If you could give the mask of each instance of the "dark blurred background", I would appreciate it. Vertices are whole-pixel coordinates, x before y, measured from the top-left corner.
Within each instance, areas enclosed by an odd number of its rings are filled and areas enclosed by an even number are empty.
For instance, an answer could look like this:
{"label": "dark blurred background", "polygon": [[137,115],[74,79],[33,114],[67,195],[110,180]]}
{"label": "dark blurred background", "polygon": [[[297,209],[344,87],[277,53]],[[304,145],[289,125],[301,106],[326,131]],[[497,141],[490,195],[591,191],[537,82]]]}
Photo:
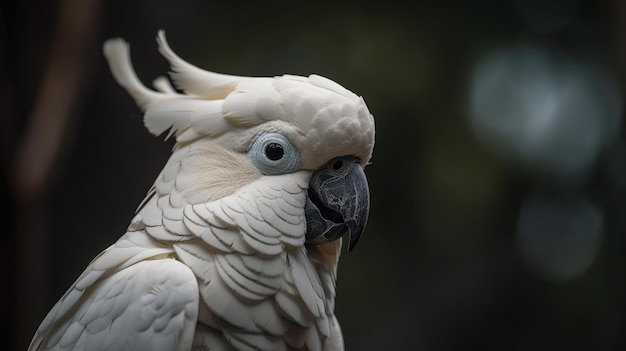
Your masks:
{"label": "dark blurred background", "polygon": [[0,259],[5,272],[0,296],[2,345],[23,351],[43,317],[94,256],[120,236],[169,155],[172,144],[150,135],[142,126],[142,115],[129,96],[114,82],[100,50],[105,39],[118,36],[128,39],[139,76],[148,83],[169,69],[155,47],[156,30],[165,29],[173,49],[191,63],[216,72],[255,76],[318,73],[337,81],[364,98],[377,122],[376,145],[371,165],[366,169],[372,191],[371,217],[364,237],[353,252],[341,256],[336,313],[342,324],[347,350],[626,350],[626,142],[622,118],[626,72],[626,2],[619,0],[584,1],[490,0],[392,2],[170,1],[25,0],[1,2],[0,19],[1,192],[3,201]]}

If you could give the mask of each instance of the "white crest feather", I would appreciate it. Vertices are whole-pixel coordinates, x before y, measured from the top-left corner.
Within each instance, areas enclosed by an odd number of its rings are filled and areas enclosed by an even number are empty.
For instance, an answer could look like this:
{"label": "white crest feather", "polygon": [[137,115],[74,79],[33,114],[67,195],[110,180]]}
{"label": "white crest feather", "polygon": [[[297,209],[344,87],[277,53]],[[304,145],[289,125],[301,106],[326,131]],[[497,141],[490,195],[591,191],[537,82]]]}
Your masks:
{"label": "white crest feather", "polygon": [[164,31],[160,30],[158,33],[157,41],[159,45],[159,51],[169,62],[173,71],[170,75],[177,87],[189,94],[197,95],[207,99],[222,99],[235,89],[238,83],[249,78],[223,74],[207,71],[190,64],[179,57],[170,47],[166,39]]}
{"label": "white crest feather", "polygon": [[151,134],[160,135],[169,130],[167,138],[175,135],[178,142],[187,143],[206,136],[214,138],[235,129],[249,129],[271,121],[288,122],[281,125],[282,130],[298,148],[309,150],[302,160],[304,168],[317,168],[326,160],[324,155],[333,154],[341,155],[353,153],[360,158],[363,165],[368,163],[373,149],[374,121],[362,98],[330,79],[314,74],[307,77],[291,75],[268,77],[248,77],[222,74],[204,70],[186,62],[173,52],[166,40],[165,33],[161,29],[157,37],[160,52],[169,62],[172,70],[170,76],[175,85],[185,93],[177,92],[164,77],[154,81],[155,91],[148,88],[139,81],[131,64],[128,44],[120,39],[109,40],[105,45],[104,50],[116,80],[127,90],[145,112],[144,122]]}
{"label": "white crest feather", "polygon": [[126,89],[131,96],[133,97],[140,108],[145,111],[148,105],[153,101],[161,98],[167,95],[149,89],[139,80],[133,68],[131,61],[129,44],[120,38],[112,39],[106,41],[103,47],[103,52],[108,62],[113,75],[119,85]]}

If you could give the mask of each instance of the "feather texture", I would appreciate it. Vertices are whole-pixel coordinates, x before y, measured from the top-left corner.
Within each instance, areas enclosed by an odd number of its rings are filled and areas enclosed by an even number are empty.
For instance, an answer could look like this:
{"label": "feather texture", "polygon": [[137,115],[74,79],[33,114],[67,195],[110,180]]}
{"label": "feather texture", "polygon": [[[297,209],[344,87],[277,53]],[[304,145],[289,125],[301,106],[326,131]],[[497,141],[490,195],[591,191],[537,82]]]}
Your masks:
{"label": "feather texture", "polygon": [[[152,134],[177,138],[172,154],[141,203],[125,234],[96,257],[45,317],[31,343],[29,350],[206,350],[343,350],[343,339],[334,312],[336,271],[342,240],[322,245],[307,245],[306,207],[311,173],[335,157],[353,155],[364,165],[369,162],[374,144],[373,118],[362,99],[334,81],[318,75],[309,76],[243,77],[205,71],[182,60],[167,44],[164,32],[159,31],[157,38],[159,52],[171,63],[170,77],[179,92],[164,77],[156,78],[151,90],[141,83],[131,64],[129,45],[121,39],[111,39],[104,44],[103,50],[115,79],[132,97],[144,112],[144,124]],[[251,144],[277,132],[298,161],[289,171],[279,168],[271,176],[251,160]],[[259,155],[268,158],[265,144],[257,143]]]}
{"label": "feather texture", "polygon": [[157,42],[159,46],[159,52],[169,61],[173,71],[171,75],[178,88],[192,95],[202,96],[206,99],[222,99],[232,92],[239,82],[248,78],[226,75],[203,70],[186,62],[173,52],[166,39],[164,30],[159,30],[157,38]]}
{"label": "feather texture", "polygon": [[[169,336],[169,350],[185,350],[192,342],[197,312],[197,288],[190,270],[179,262],[171,259],[164,259],[173,253],[173,249],[160,244],[151,239],[141,232],[129,232],[118,241],[93,260],[87,269],[54,307],[40,326],[29,348],[33,350],[53,349],[60,350],[102,348],[109,343],[114,348],[120,349],[127,345],[124,340],[117,340],[116,328],[137,328],[137,332],[144,331],[147,337],[156,332],[162,333],[167,323],[178,323],[177,327],[169,326],[177,334]],[[159,295],[160,300],[144,294],[150,294],[158,291],[164,294],[176,293],[172,297],[178,299],[174,306],[161,309],[163,303],[167,303],[168,296]],[[154,314],[146,315],[142,321],[133,320],[138,308],[142,310],[154,308]],[[176,318],[168,321],[159,312],[181,314]],[[152,340],[135,340],[137,346],[145,345]],[[153,266],[148,267],[142,262],[154,262]],[[141,304],[135,304],[139,299]],[[141,307],[150,305],[154,307]]]}
{"label": "feather texture", "polygon": [[161,54],[168,60],[172,69],[171,76],[174,83],[186,94],[179,94],[160,78],[155,85],[158,91],[154,91],[144,86],[137,77],[131,65],[128,44],[120,39],[112,39],[106,42],[104,51],[114,75],[119,84],[127,90],[145,112],[144,123],[151,133],[159,135],[168,130],[167,138],[175,135],[178,141],[186,143],[206,136],[215,137],[240,129],[248,129],[270,122],[285,122],[272,128],[285,132],[299,148],[309,147],[312,151],[303,156],[303,166],[308,169],[318,168],[332,155],[340,156],[353,154],[359,158],[364,167],[370,160],[374,144],[374,121],[363,99],[332,80],[318,75],[306,77],[287,75],[272,77],[246,77],[222,74],[204,70],[188,63],[175,54],[167,42],[164,32],[160,30],[157,40]]}

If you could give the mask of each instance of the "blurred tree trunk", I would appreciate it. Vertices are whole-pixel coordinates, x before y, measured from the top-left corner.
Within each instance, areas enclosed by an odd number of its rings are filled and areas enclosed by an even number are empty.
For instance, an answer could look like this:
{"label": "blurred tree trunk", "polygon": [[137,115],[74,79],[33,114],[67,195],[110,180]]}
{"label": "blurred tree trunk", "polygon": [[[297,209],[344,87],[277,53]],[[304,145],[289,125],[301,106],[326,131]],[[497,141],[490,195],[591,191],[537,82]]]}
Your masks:
{"label": "blurred tree trunk", "polygon": [[[48,242],[55,238],[48,238],[48,222],[47,195],[55,175],[62,172],[64,156],[71,149],[72,141],[70,127],[72,114],[89,64],[89,50],[93,48],[100,10],[100,0],[60,0],[58,4],[57,20],[54,29],[49,57],[45,65],[37,93],[24,130],[16,144],[11,166],[7,178],[15,212],[14,237],[16,268],[16,300],[12,307],[15,315],[14,326],[15,330],[13,343],[16,349],[25,349],[48,309],[49,284],[48,263]],[[22,118],[16,113],[15,118]]]}

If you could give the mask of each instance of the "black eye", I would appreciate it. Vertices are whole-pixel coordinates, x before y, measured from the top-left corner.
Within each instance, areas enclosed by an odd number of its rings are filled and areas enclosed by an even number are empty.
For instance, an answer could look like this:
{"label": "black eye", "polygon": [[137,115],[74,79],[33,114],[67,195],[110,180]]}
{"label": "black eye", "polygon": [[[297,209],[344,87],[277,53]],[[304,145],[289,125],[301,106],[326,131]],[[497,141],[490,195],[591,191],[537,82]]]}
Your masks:
{"label": "black eye", "polygon": [[265,154],[268,159],[273,161],[277,161],[281,159],[284,155],[284,151],[283,146],[277,143],[269,143],[265,148]]}

